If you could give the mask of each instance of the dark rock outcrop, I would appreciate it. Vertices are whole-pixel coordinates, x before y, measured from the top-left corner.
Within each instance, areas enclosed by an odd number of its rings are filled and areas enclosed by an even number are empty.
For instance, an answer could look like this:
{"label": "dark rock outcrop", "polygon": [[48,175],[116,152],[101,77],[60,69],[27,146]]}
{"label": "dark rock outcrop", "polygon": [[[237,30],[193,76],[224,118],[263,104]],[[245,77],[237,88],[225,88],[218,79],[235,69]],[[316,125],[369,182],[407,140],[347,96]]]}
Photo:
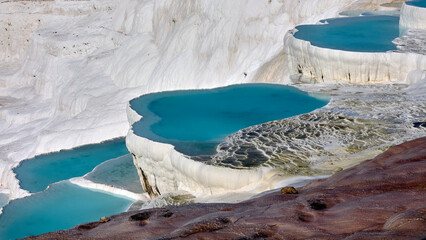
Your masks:
{"label": "dark rock outcrop", "polygon": [[54,232],[30,238],[34,239],[177,239],[181,238],[210,239],[263,239],[267,238],[282,239],[421,239],[426,237],[426,137],[393,147],[374,159],[366,161],[356,166],[338,173],[327,179],[316,181],[302,188],[297,189],[298,194],[283,194],[279,191],[257,198],[236,204],[191,204],[180,207],[171,207],[124,213],[110,217],[110,221],[102,224],[84,224],[68,230]]}

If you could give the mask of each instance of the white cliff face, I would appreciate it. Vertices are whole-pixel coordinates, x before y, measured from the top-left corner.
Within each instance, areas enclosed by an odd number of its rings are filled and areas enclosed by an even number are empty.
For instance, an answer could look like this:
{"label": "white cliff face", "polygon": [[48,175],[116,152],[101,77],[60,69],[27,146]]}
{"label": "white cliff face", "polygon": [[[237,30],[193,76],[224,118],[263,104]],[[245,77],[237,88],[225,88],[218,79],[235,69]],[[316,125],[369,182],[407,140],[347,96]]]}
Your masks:
{"label": "white cliff face", "polygon": [[253,170],[239,170],[222,167],[218,167],[204,164],[204,163],[195,161],[176,151],[172,145],[155,142],[136,135],[130,130],[126,138],[126,145],[132,153],[134,158],[134,163],[137,169],[144,189],[151,197],[155,197],[165,193],[173,192],[182,190],[192,193],[197,196],[208,195],[215,195],[224,194],[230,192],[250,192],[254,194],[269,190],[277,187],[278,181],[283,179],[274,179],[273,169],[267,168],[260,168]]}
{"label": "white cliff face", "polygon": [[293,32],[289,31],[284,38],[284,50],[287,54],[288,67],[291,74],[301,74],[313,78],[319,82],[344,82],[357,83],[380,82],[387,82],[406,83],[406,77],[410,71],[426,69],[426,55],[409,52],[395,52],[391,51],[379,53],[353,52],[330,49],[313,46],[310,42],[298,39],[294,37]]}
{"label": "white cliff face", "polygon": [[[14,198],[26,195],[21,189],[11,169],[24,159],[40,154],[74,147],[126,135],[129,127],[126,117],[126,105],[129,100],[142,94],[155,91],[188,88],[205,88],[245,82],[262,81],[282,82],[287,78],[277,73],[272,79],[263,67],[266,62],[275,66],[285,66],[282,51],[282,40],[287,30],[300,23],[315,23],[320,19],[336,16],[339,12],[348,8],[373,8],[387,0],[308,0],[296,1],[258,0],[218,1],[214,0],[194,1],[161,1],[148,0],[106,1],[93,0],[89,1],[0,1],[0,188],[5,191],[10,190],[10,197]],[[259,76],[258,69],[265,71]]]}
{"label": "white cliff face", "polygon": [[400,25],[406,28],[413,29],[426,29],[426,8],[419,7],[411,5],[404,3],[401,8]]}

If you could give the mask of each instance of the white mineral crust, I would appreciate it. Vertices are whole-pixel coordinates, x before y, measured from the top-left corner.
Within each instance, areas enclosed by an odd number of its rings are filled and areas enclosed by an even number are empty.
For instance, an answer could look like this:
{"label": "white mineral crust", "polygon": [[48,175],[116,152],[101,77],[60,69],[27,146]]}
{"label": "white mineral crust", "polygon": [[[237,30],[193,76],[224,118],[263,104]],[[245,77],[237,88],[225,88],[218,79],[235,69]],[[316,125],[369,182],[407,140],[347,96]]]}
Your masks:
{"label": "white mineral crust", "polygon": [[379,5],[391,0],[232,0],[169,1],[165,0],[101,0],[77,1],[0,1],[0,190],[10,192],[10,199],[24,196],[28,193],[20,189],[19,184],[11,169],[24,159],[40,154],[97,142],[126,135],[129,129],[126,113],[126,105],[130,99],[149,92],[178,89],[215,87],[238,83],[262,81],[283,82],[288,76],[281,74],[270,75],[264,66],[272,64],[278,69],[285,65],[282,40],[286,32],[297,24],[314,23],[323,18],[335,17],[343,10],[362,8],[374,9]]}

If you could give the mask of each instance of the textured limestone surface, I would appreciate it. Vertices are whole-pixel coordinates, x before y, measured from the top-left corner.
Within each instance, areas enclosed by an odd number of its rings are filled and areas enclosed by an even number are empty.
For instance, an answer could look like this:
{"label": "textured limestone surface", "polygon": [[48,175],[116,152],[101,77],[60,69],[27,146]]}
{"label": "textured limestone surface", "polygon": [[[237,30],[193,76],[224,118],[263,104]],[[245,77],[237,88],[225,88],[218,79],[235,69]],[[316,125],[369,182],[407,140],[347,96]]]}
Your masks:
{"label": "textured limestone surface", "polygon": [[[419,82],[414,88],[396,84],[367,85],[359,84],[321,84],[303,81],[308,79],[294,79],[292,85],[314,94],[333,96],[329,104],[312,112],[281,120],[273,121],[243,129],[227,137],[217,148],[217,153],[211,156],[203,156],[189,157],[179,152],[170,144],[160,143],[138,136],[130,130],[126,140],[127,147],[134,155],[134,161],[145,189],[152,196],[182,190],[197,195],[217,195],[229,192],[238,193],[246,191],[254,194],[281,187],[281,181],[296,176],[308,176],[329,175],[335,172],[355,165],[366,159],[373,158],[390,147],[426,135],[426,127],[417,123],[426,122],[426,97],[421,89],[425,82]],[[128,107],[128,117],[131,124],[143,117]]]}
{"label": "textured limestone surface", "polygon": [[426,8],[412,5],[410,4],[404,3],[401,8],[401,12],[400,25],[406,28],[422,29],[426,29]]}

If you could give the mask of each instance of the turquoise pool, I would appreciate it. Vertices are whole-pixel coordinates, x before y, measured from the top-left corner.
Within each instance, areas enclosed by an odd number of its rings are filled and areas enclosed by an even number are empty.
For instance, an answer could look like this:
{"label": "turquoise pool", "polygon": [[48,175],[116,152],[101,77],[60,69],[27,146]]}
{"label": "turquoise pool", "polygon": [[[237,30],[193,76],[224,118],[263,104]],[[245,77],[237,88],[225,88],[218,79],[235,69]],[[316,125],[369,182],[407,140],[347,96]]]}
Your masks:
{"label": "turquoise pool", "polygon": [[141,193],[143,192],[139,176],[135,167],[133,163],[133,159],[130,153],[129,154],[104,162],[98,166],[84,178],[93,182],[116,187],[117,188],[124,189],[136,193]]}
{"label": "turquoise pool", "polygon": [[26,236],[35,235],[57,230],[66,229],[85,222],[98,221],[100,217],[113,215],[124,211],[131,205],[132,201],[128,199],[118,197],[101,192],[94,191],[79,187],[68,182],[62,182],[52,185],[46,190],[28,197],[11,201],[8,205],[4,207],[3,212],[0,216],[0,239],[11,239],[22,238]]}
{"label": "turquoise pool", "polygon": [[328,99],[312,97],[308,94],[293,87],[271,84],[241,84],[216,89],[177,91],[163,92],[145,95],[130,101],[131,108],[144,117],[132,126],[135,134],[159,142],[168,143],[174,145],[178,151],[191,156],[200,155],[209,155],[215,153],[217,145],[227,136],[241,129],[254,125],[274,120],[281,119],[312,111],[327,104]]}
{"label": "turquoise pool", "polygon": [[98,165],[107,160],[128,154],[124,138],[116,139],[117,140],[108,141],[98,144],[87,145],[70,150],[65,150],[58,152],[37,156],[34,158],[23,161],[19,166],[14,169],[17,178],[20,182],[21,188],[25,189],[33,193],[36,192],[43,191],[50,184],[75,177],[82,176],[91,171]]}
{"label": "turquoise pool", "polygon": [[397,49],[395,44],[391,43],[395,38],[399,37],[399,16],[362,16],[358,17],[347,17],[328,19],[321,21],[329,24],[301,25],[295,28],[298,30],[294,35],[295,38],[311,42],[312,45],[324,48],[358,52],[384,52]]}
{"label": "turquoise pool", "polygon": [[426,0],[417,0],[413,1],[406,1],[406,4],[409,5],[415,6],[423,8],[426,8]]}
{"label": "turquoise pool", "polygon": [[73,149],[42,155],[25,161],[14,170],[21,183],[21,187],[30,191],[38,193],[25,198],[14,200],[4,207],[3,214],[0,215],[0,239],[11,239],[40,234],[51,231],[69,228],[85,222],[96,221],[101,217],[116,214],[124,211],[132,204],[132,200],[101,192],[91,190],[74,185],[65,180],[87,174],[85,178],[94,182],[113,186],[140,193],[142,190],[136,170],[133,164],[132,158],[125,145],[124,139],[117,139],[97,144],[87,145]]}

